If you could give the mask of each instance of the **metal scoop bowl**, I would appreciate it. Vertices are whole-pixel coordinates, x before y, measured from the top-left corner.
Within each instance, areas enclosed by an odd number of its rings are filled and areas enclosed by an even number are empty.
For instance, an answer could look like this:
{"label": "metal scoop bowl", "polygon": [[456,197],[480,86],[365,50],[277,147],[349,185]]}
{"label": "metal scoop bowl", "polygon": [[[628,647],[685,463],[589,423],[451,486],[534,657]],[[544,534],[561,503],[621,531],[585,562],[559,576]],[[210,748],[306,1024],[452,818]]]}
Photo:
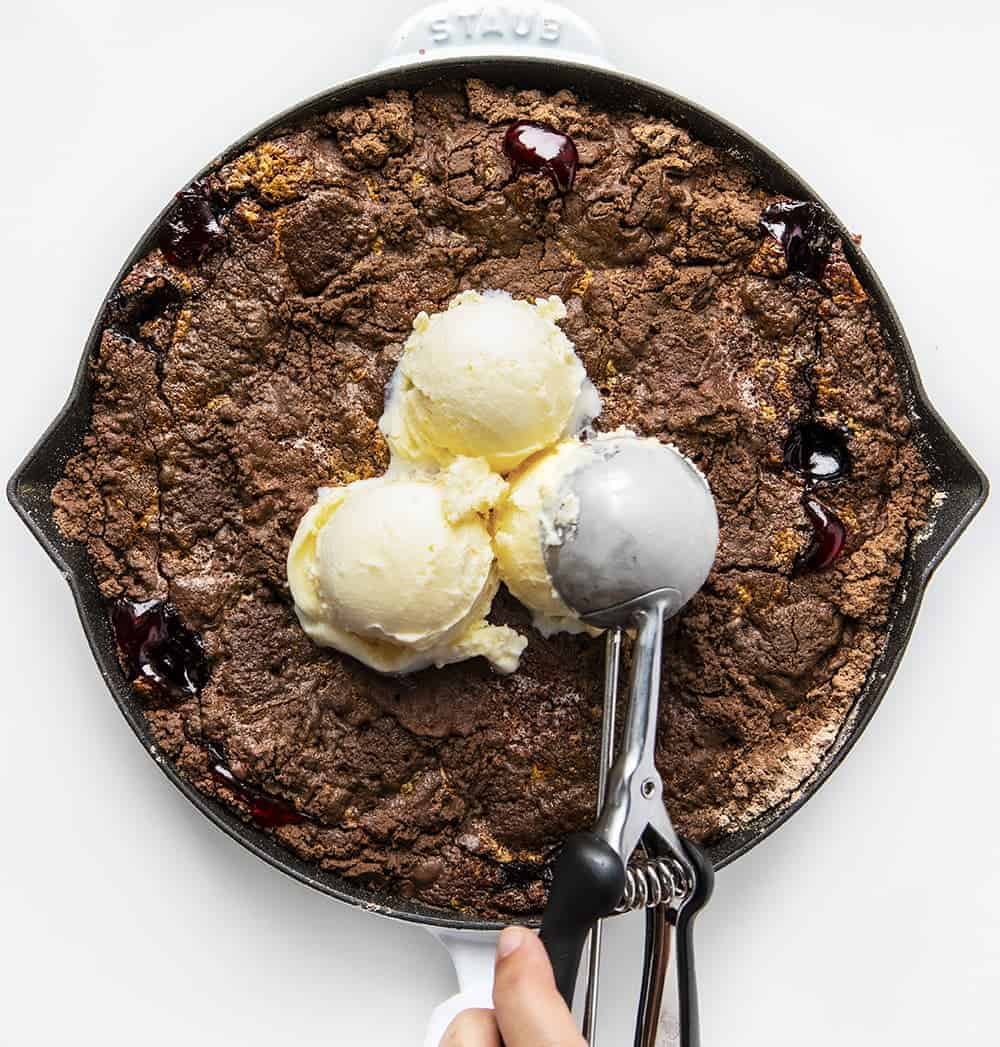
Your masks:
{"label": "metal scoop bowl", "polygon": [[[654,761],[665,621],[686,604],[708,577],[718,545],[718,517],[708,483],[697,467],[671,446],[629,435],[602,437],[589,443],[590,459],[568,476],[556,498],[567,510],[556,514],[555,539],[545,550],[546,568],[559,595],[587,623],[610,629],[635,628],[629,703],[621,749],[600,789],[601,809],[594,829],[569,838],[557,863],[541,932],[563,997],[571,1004],[584,943],[601,918],[623,908],[623,897],[648,909],[646,961],[635,1043],[641,1047],[653,1043],[670,948],[669,929],[675,930],[677,1007],[681,1047],[697,1047],[699,1040],[691,935],[693,917],[711,893],[712,867],[696,846],[678,836],[663,803],[663,786]],[[593,1025],[597,968],[593,946],[586,1030]],[[641,870],[630,870],[628,862],[641,843],[648,862]],[[605,748],[611,751],[613,723],[605,716]],[[617,665],[605,675],[610,682],[617,679]],[[641,879],[643,891],[632,890]]]}
{"label": "metal scoop bowl", "polygon": [[588,462],[571,473],[565,482],[576,502],[575,519],[559,533],[560,542],[545,546],[545,562],[553,583],[563,600],[588,623],[601,627],[629,626],[642,607],[662,606],[664,618],[677,613],[703,584],[711,568],[718,543],[718,520],[714,500],[704,475],[673,446],[632,436],[614,436],[595,439],[587,445],[593,451]]}

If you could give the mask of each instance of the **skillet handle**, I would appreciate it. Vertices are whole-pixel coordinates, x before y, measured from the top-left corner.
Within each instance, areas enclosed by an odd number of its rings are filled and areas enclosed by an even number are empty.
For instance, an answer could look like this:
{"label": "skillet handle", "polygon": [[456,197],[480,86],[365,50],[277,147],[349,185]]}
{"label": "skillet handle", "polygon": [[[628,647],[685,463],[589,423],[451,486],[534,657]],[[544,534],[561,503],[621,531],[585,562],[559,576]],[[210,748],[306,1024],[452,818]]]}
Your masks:
{"label": "skillet handle", "polygon": [[448,952],[457,976],[459,992],[437,1006],[430,1017],[422,1047],[438,1047],[446,1029],[454,1017],[463,1010],[474,1008],[491,1008],[495,952],[498,933],[489,931],[465,931],[427,927],[428,931]]}
{"label": "skillet handle", "polygon": [[488,56],[537,57],[611,69],[601,37],[585,19],[561,4],[544,2],[520,9],[515,5],[496,8],[448,0],[427,5],[400,25],[391,38],[378,70],[418,64],[442,58],[480,58]]}
{"label": "skillet handle", "polygon": [[558,990],[571,1009],[583,948],[588,935],[600,918],[610,915],[622,897],[625,885],[625,867],[617,852],[602,838],[591,832],[580,832],[568,838],[554,868],[554,876],[539,935],[552,963]]}

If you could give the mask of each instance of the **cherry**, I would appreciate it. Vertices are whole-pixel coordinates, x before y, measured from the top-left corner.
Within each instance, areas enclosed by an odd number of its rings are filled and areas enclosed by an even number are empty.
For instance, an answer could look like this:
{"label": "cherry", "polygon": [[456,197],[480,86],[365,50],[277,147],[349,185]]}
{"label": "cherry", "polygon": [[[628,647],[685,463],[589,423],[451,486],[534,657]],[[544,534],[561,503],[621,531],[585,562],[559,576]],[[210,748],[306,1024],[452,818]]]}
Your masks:
{"label": "cherry", "polygon": [[209,767],[214,778],[226,786],[240,798],[249,807],[252,819],[264,828],[275,828],[303,823],[310,820],[286,801],[271,796],[246,784],[237,778],[229,766],[223,751],[219,746],[209,743],[206,746],[209,759]]}
{"label": "cherry", "polygon": [[789,272],[800,274],[817,279],[821,277],[836,234],[835,228],[826,212],[819,204],[808,201],[775,203],[764,209],[759,220],[761,227],[778,241],[783,247]]}
{"label": "cherry", "polygon": [[851,459],[845,432],[814,422],[799,422],[790,432],[784,446],[783,460],[787,467],[804,476],[808,482],[829,481],[841,478],[850,471]]}
{"label": "cherry", "polygon": [[803,500],[803,506],[813,528],[814,534],[809,546],[799,557],[798,566],[801,570],[818,571],[828,568],[838,559],[842,552],[846,541],[846,527],[835,513],[812,496],[807,494]]}
{"label": "cherry", "polygon": [[182,267],[187,267],[199,261],[211,250],[225,241],[225,235],[211,207],[207,191],[203,184],[196,182],[177,194],[173,205],[161,222],[159,233],[159,245],[164,255],[170,263]]}
{"label": "cherry", "polygon": [[176,608],[171,604],[161,600],[133,601],[121,598],[113,605],[111,617],[116,640],[131,679],[175,698],[183,698],[197,694],[208,681],[209,674],[208,663],[200,637],[184,625]]}
{"label": "cherry", "polygon": [[513,887],[525,888],[540,880],[545,887],[550,886],[553,878],[552,861],[534,862],[513,860],[511,861],[498,863],[501,884],[502,888]]}
{"label": "cherry", "polygon": [[546,173],[560,192],[566,193],[572,189],[579,161],[576,145],[569,136],[546,125],[527,121],[517,121],[508,127],[503,140],[503,148],[515,176],[525,171]]}
{"label": "cherry", "polygon": [[551,886],[554,867],[557,856],[557,849],[551,849],[548,854],[544,855],[538,860],[526,860],[514,859],[507,861],[500,861],[494,858],[489,859],[495,863],[499,876],[499,883],[502,888],[524,888],[540,881],[545,888]]}

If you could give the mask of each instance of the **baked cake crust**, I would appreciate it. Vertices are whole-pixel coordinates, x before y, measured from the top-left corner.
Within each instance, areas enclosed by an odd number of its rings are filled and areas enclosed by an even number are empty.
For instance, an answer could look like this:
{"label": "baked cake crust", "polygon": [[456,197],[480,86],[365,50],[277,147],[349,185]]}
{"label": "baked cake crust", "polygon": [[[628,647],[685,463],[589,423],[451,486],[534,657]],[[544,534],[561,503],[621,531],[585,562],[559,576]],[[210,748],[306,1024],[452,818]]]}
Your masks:
{"label": "baked cake crust", "polygon": [[[122,279],[94,359],[92,427],[53,495],[60,529],[86,545],[101,590],[108,598],[169,599],[205,643],[211,679],[195,697],[146,694],[149,725],[162,750],[195,785],[249,815],[246,797],[211,772],[210,744],[241,782],[292,805],[309,820],[272,829],[290,849],[321,866],[385,892],[485,918],[531,915],[544,905],[546,868],[563,835],[593,821],[604,645],[587,637],[537,635],[525,610],[502,591],[490,617],[531,635],[519,672],[500,678],[481,660],[399,678],[381,677],[348,657],[312,645],[297,623],[285,582],[285,557],[295,526],[320,487],[380,474],[388,456],[377,426],[385,387],[416,313],[440,310],[462,288],[501,288],[520,298],[560,294],[569,308],[564,326],[604,400],[601,429],[626,426],[677,444],[707,474],[720,510],[721,550],[708,584],[669,629],[658,752],[668,804],[679,830],[705,843],[737,830],[796,790],[835,739],[884,640],[887,614],[910,538],[924,520],[931,488],[910,428],[899,377],[870,302],[836,242],[819,281],[790,273],[780,244],[760,228],[761,211],[775,200],[740,161],[659,118],[592,107],[570,94],[512,90],[473,80],[370,99],[287,127],[208,175],[204,186],[222,231],[199,262],[174,266],[155,248]],[[848,528],[845,551],[828,571],[797,570],[812,535],[800,477],[782,463],[789,430],[807,418],[847,432],[851,473],[817,491]],[[574,136],[581,160],[575,188],[563,196],[545,176],[513,176],[500,146],[505,128],[519,118],[545,122]]]}

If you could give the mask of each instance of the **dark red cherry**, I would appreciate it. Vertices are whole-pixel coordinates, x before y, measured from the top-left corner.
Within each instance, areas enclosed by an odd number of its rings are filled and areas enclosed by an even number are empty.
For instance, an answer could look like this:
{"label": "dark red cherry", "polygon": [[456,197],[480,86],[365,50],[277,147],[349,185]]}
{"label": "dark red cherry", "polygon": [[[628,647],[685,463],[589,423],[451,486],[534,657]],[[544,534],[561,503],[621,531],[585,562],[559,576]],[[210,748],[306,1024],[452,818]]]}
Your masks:
{"label": "dark red cherry", "polygon": [[571,190],[577,172],[579,161],[576,145],[569,136],[546,125],[518,120],[507,129],[503,142],[503,148],[515,176],[525,171],[534,172],[545,172],[552,180],[559,191],[565,193]]}
{"label": "dark red cherry", "polygon": [[539,881],[546,887],[551,885],[553,876],[552,861],[530,862],[513,860],[513,861],[498,863],[500,886],[504,888],[512,887],[519,888],[525,888]]}
{"label": "dark red cherry", "polygon": [[187,267],[202,259],[208,252],[224,242],[225,235],[212,209],[205,187],[200,183],[195,183],[177,194],[173,205],[161,222],[159,233],[159,245],[168,262],[181,267]]}
{"label": "dark red cherry", "polygon": [[762,229],[775,238],[783,247],[789,273],[801,274],[816,279],[821,277],[836,234],[835,228],[825,210],[818,204],[807,201],[778,203],[768,206],[762,213],[759,221]]}
{"label": "dark red cherry", "polygon": [[209,673],[208,664],[202,643],[199,636],[185,626],[173,605],[162,600],[134,601],[120,599],[113,605],[111,617],[116,640],[131,679],[149,685],[159,692],[179,699],[197,694],[208,681]]}
{"label": "dark red cherry", "polygon": [[229,766],[223,751],[219,746],[209,743],[206,746],[209,759],[209,767],[213,776],[238,796],[249,807],[252,819],[264,828],[275,828],[307,822],[307,818],[286,801],[270,796],[263,792],[248,785],[236,777]]}
{"label": "dark red cherry", "polygon": [[800,570],[819,571],[829,567],[841,556],[846,540],[846,527],[835,513],[812,496],[806,495],[803,501],[803,506],[813,528],[813,537],[808,547],[800,556],[798,565]]}
{"label": "dark red cherry", "polygon": [[851,461],[846,435],[843,431],[813,422],[800,422],[790,432],[785,443],[783,457],[785,465],[811,482],[836,480],[844,476],[850,471]]}

